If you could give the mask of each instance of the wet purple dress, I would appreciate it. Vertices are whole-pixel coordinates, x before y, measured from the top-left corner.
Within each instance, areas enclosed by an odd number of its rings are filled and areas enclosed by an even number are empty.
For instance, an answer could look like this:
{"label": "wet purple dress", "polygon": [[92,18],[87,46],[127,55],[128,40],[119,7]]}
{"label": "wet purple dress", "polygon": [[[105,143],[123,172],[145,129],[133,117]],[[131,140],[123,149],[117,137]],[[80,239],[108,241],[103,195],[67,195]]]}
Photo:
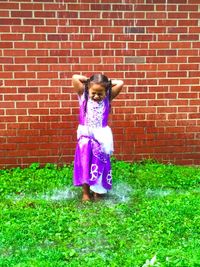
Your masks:
{"label": "wet purple dress", "polygon": [[107,126],[110,107],[109,99],[107,95],[102,101],[98,102],[88,99],[87,106],[87,111],[84,110],[85,104],[84,94],[79,97],[80,112],[79,117],[79,124],[77,132],[78,143],[77,144],[75,153],[74,170],[74,177],[73,181],[75,186],[81,186],[85,183],[89,185],[92,191],[99,193],[105,193],[112,188],[112,176],[111,171],[110,156],[113,151],[113,138],[111,130],[108,124]]}

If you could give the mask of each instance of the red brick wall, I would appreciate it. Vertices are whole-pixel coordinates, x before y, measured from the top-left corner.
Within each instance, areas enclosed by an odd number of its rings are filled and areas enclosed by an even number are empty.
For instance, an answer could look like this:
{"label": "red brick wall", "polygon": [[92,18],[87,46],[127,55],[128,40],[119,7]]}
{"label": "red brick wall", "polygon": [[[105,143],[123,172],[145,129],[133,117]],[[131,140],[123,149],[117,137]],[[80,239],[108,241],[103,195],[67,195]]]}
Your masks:
{"label": "red brick wall", "polygon": [[76,142],[76,134],[78,107],[77,98],[71,87],[71,77],[74,73],[89,75],[98,72],[103,72],[111,78],[124,79],[125,84],[122,94],[112,103],[112,114],[110,118],[110,124],[113,130],[115,143],[115,158],[134,161],[146,158],[155,158],[165,162],[174,162],[180,164],[200,164],[200,101],[199,62],[200,4],[199,0],[70,0],[26,0],[18,1],[14,0],[6,1],[0,0],[0,30],[1,34],[0,51],[0,145],[0,166],[25,166],[33,162],[39,162],[43,164],[47,162],[63,163],[72,161]]}

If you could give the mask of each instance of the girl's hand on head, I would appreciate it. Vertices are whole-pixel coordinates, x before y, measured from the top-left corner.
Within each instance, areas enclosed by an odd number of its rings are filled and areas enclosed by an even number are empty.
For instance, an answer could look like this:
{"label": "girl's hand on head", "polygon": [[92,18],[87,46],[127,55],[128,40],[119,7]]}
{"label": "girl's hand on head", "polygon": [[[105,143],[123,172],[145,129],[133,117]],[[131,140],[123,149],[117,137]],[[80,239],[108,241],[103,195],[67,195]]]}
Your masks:
{"label": "girl's hand on head", "polygon": [[115,98],[120,92],[121,91],[124,84],[125,83],[121,80],[113,80],[111,81],[112,83],[112,87],[111,96],[111,100]]}
{"label": "girl's hand on head", "polygon": [[79,95],[83,94],[84,89],[85,85],[84,85],[88,79],[86,76],[74,74],[72,77],[72,85],[76,91]]}

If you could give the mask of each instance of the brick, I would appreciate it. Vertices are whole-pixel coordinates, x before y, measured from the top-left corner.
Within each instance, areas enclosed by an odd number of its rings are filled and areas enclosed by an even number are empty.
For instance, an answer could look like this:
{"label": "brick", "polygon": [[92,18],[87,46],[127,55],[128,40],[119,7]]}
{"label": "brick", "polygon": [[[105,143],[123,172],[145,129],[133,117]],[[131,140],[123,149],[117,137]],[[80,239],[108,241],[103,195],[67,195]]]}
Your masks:
{"label": "brick", "polygon": [[0,78],[3,79],[12,79],[13,77],[13,73],[11,72],[3,72],[5,73],[1,72],[0,74]]}
{"label": "brick", "polygon": [[179,67],[180,70],[198,70],[199,69],[199,65],[197,64],[181,64]]}
{"label": "brick", "polygon": [[158,56],[176,56],[177,54],[177,50],[169,49],[171,50],[158,50],[157,53]]}
{"label": "brick", "polygon": [[15,17],[19,18],[24,17],[32,17],[32,11],[11,11],[11,17]]}
{"label": "brick", "polygon": [[189,28],[189,33],[197,33],[197,35],[200,31],[200,27],[191,27],[193,28]]}
{"label": "brick", "polygon": [[[41,57],[38,57],[37,60],[37,64],[57,64],[58,62],[58,58],[54,57],[49,58],[51,57],[43,57],[45,58]],[[33,62],[29,62],[31,63],[35,63],[35,58]]]}
{"label": "brick", "polygon": [[8,131],[10,129],[16,129],[14,128],[19,129],[28,129],[29,128],[29,124],[27,123],[17,123],[19,124],[13,123],[7,123],[7,127]]}
{"label": "brick", "polygon": [[[101,19],[103,20],[92,19],[91,21],[92,22],[87,24],[90,25],[90,23],[93,27],[99,26],[104,27],[111,27],[112,25],[112,21],[110,20],[105,20]],[[114,26],[123,26],[121,25],[117,25],[119,24],[115,21],[114,20],[114,24],[117,24]],[[86,23],[85,25],[87,25]]]}
{"label": "brick", "polygon": [[53,101],[49,101],[47,102],[39,102],[39,108],[60,108],[60,103],[58,102]]}
{"label": "brick", "polygon": [[13,43],[11,42],[1,42],[0,44],[0,48],[13,48]]}
{"label": "brick", "polygon": [[168,18],[171,19],[187,19],[188,15],[187,12],[182,12],[176,13],[178,12],[172,12],[174,13],[169,12],[168,14]]}
{"label": "brick", "polygon": [[51,26],[41,27],[43,26],[37,27],[36,25],[35,30],[35,32],[38,33],[56,33],[57,32],[57,28],[55,26]]}
{"label": "brick", "polygon": [[14,57],[17,56],[15,57],[20,56],[25,56],[25,50],[6,50],[5,48],[4,52],[4,56],[12,56]]}
{"label": "brick", "polygon": [[166,12],[146,12],[146,18],[149,19],[164,19],[162,20],[166,19]]}
{"label": "brick", "polygon": [[47,39],[50,41],[64,41],[68,40],[68,35],[66,34],[48,34]]}
{"label": "brick", "polygon": [[34,57],[26,57],[20,58],[22,57],[18,57],[13,60],[15,60],[15,64],[35,64],[36,58]]}
{"label": "brick", "polygon": [[[176,4],[187,4],[187,0],[176,0]],[[173,0],[168,0],[168,3],[171,4],[175,4]]]}
{"label": "brick", "polygon": [[24,80],[5,80],[5,86],[26,86],[26,81]]}
{"label": "brick", "polygon": [[199,91],[200,87],[199,85],[195,86],[192,85],[191,87],[191,91]]}
{"label": "brick", "polygon": [[49,80],[45,79],[36,79],[38,80],[34,79],[36,80],[28,80],[28,87],[31,86],[29,87],[34,87],[33,90],[35,93],[35,87],[38,86],[49,86]]}
{"label": "brick", "polygon": [[195,112],[196,113],[197,112],[197,108],[195,107],[191,107],[193,106],[189,107],[178,107],[178,112],[188,112],[192,113]]}
{"label": "brick", "polygon": [[188,78],[186,79],[180,79],[180,84],[187,84],[191,85],[192,84],[199,84],[199,79],[198,78],[194,79],[196,78],[191,79],[193,78]]}
{"label": "brick", "polygon": [[167,63],[174,63],[172,62],[181,63],[187,63],[188,59],[187,61],[187,57],[181,57],[175,56],[177,57],[173,56],[175,57],[169,57],[171,56],[167,57]]}
{"label": "brick", "polygon": [[[36,45],[38,45],[38,49],[51,49],[49,50],[54,49],[59,49],[59,43],[57,42],[50,42],[52,43],[46,42],[41,42]],[[67,46],[66,47],[67,49]]]}
{"label": "brick", "polygon": [[[200,18],[199,12],[191,12],[189,15],[191,19],[199,19],[199,16]],[[196,22],[196,26],[197,25],[197,21],[193,21],[195,22],[194,23]]]}
{"label": "brick", "polygon": [[[80,33],[88,33],[92,34],[91,33],[93,34],[100,33],[102,32],[101,27],[95,26],[97,27],[84,27],[80,29]],[[111,27],[108,28],[108,32],[108,33],[112,32],[113,28]],[[104,34],[104,32],[106,33],[105,29],[107,29],[107,28],[104,27],[103,32]],[[72,34],[74,32],[73,30]],[[79,31],[78,29],[77,32]]]}
{"label": "brick", "polygon": [[147,113],[145,114],[150,113],[155,113],[156,112],[156,108],[154,107],[147,107],[143,108],[139,107],[136,107],[136,112],[139,113]]}
{"label": "brick", "polygon": [[178,50],[178,55],[181,56],[193,56],[196,57],[194,56],[198,57],[198,51],[196,50],[180,50],[179,52]]}
{"label": "brick", "polygon": [[0,25],[21,25],[21,19],[15,19],[11,18],[13,19],[1,18],[0,21]]}
{"label": "brick", "polygon": [[[90,26],[90,20],[88,19],[84,19],[80,20],[79,18],[79,20],[75,19],[70,19],[69,24],[71,26],[75,25],[76,26]],[[106,21],[102,21],[92,20],[92,25],[94,25],[95,27],[95,25],[99,26],[100,25],[105,25],[103,24],[107,25],[107,22]],[[98,22],[100,23],[97,23]]]}
{"label": "brick", "polygon": [[125,61],[126,64],[135,63],[145,63],[145,57],[127,57],[126,56]]}
{"label": "brick", "polygon": [[128,49],[148,49],[148,43],[146,42],[147,43],[143,42],[135,43],[130,42],[132,43],[128,43]]}
{"label": "brick", "polygon": [[89,10],[89,6],[90,8],[89,4],[79,4],[75,3],[77,4],[68,4],[68,10],[82,10],[80,11],[85,10]]}
{"label": "brick", "polygon": [[166,28],[164,27],[150,27],[146,29],[146,33],[149,34],[153,34],[160,33],[163,34],[161,33],[165,34],[166,30]]}
{"label": "brick", "polygon": [[157,52],[158,51],[152,50],[144,50],[140,49],[142,50],[137,50],[136,52],[136,56],[147,56],[151,57],[152,56],[156,56]]}
{"label": "brick", "polygon": [[18,116],[18,120],[19,124],[21,122],[39,122],[39,116]]}
{"label": "brick", "polygon": [[6,32],[9,33],[10,31],[10,26],[4,26],[6,25],[1,26],[0,24],[0,30],[2,34],[3,32],[6,33]]}
{"label": "brick", "polygon": [[154,11],[154,5],[153,4],[149,5],[151,4],[146,5],[142,5],[136,4],[134,6],[134,11]]}
{"label": "brick", "polygon": [[48,56],[48,51],[46,50],[28,50],[27,52],[27,56]]}
{"label": "brick", "polygon": [[21,34],[2,34],[1,37],[2,40],[5,41],[18,41],[23,40],[23,35]]}
{"label": "brick", "polygon": [[[93,65],[89,65],[87,64],[85,65],[72,65],[72,72],[76,73],[77,72],[87,71],[91,73],[92,73],[93,69]],[[100,66],[99,64],[97,68],[101,67]]]}
{"label": "brick", "polygon": [[14,74],[14,78],[19,79],[23,78],[26,79],[35,78],[36,77],[36,73],[34,72],[15,72]]}
{"label": "brick", "polygon": [[174,42],[176,43],[172,42],[171,44],[171,48],[174,49],[184,49],[185,48],[190,49],[191,47],[191,43],[189,42]]}
{"label": "brick", "polygon": [[6,101],[8,102],[4,101],[2,102],[0,102],[0,108],[4,109],[5,108],[14,108],[15,106],[14,107],[14,102],[10,102]]}
{"label": "brick", "polygon": [[111,5],[109,4],[91,4],[91,10],[109,10],[110,12],[111,8]]}
{"label": "brick", "polygon": [[188,20],[179,20],[178,22],[178,26],[182,27],[185,26],[189,26],[187,27],[191,26],[189,27],[194,26],[198,26],[198,21],[196,20],[190,20],[186,19]]}
{"label": "brick", "polygon": [[35,11],[34,13],[34,17],[44,18],[48,18],[51,17],[49,18],[56,17],[56,12],[54,11]]}
{"label": "brick", "polygon": [[179,39],[181,40],[179,41],[187,41],[185,40],[189,41],[194,40],[195,41],[199,40],[199,35],[197,34],[189,34],[187,35],[180,35]]}
{"label": "brick", "polygon": [[198,11],[198,6],[196,5],[186,4],[188,5],[178,5],[178,11],[184,12],[187,11]]}
{"label": "brick", "polygon": [[188,33],[188,28],[186,27],[169,27],[167,32],[170,34],[171,33],[178,33],[176,34],[181,33]]}
{"label": "brick", "polygon": [[186,72],[182,71],[177,71],[173,72],[169,71],[168,73],[168,77],[187,77],[187,72],[185,71]]}
{"label": "brick", "polygon": [[147,34],[145,35],[136,35],[136,41],[153,41],[151,42],[156,41],[156,36],[152,34]]}
{"label": "brick", "polygon": [[47,0],[47,3],[44,3],[44,10],[66,10],[67,8],[67,4],[63,3],[65,2],[50,3],[50,1],[48,2]]}
{"label": "brick", "polygon": [[20,8],[22,10],[42,10],[43,8],[43,4],[37,3],[21,3]]}
{"label": "brick", "polygon": [[189,57],[188,60],[189,63],[200,63],[200,57]]}
{"label": "brick", "polygon": [[176,5],[168,5],[170,4],[166,5],[166,2],[160,5],[157,5],[156,8],[157,11],[176,11],[177,9],[176,10]]}
{"label": "brick", "polygon": [[158,34],[157,41],[166,41],[164,42],[169,41],[177,41],[178,40],[178,36],[174,34],[166,34],[164,35],[160,34],[159,36]]}
{"label": "brick", "polygon": [[46,18],[45,21],[47,26],[50,26],[55,25],[53,26],[59,25],[60,28],[60,26],[69,25],[69,21],[66,19],[59,19],[53,18],[55,19]]}
{"label": "brick", "polygon": [[2,144],[1,146],[1,150],[16,150],[17,146],[16,144]]}
{"label": "brick", "polygon": [[31,48],[29,49],[33,48],[32,49],[36,48],[36,43],[32,42],[15,42],[14,44],[14,48],[18,49],[25,48],[23,49],[28,49]]}
{"label": "brick", "polygon": [[112,6],[112,10],[115,11],[132,11],[133,9],[133,5],[129,4],[131,5],[125,4],[127,5],[119,5],[121,4],[115,5],[115,4]]}
{"label": "brick", "polygon": [[[144,20],[144,12],[130,12],[126,11],[122,13],[124,13],[124,18],[127,19],[135,19],[133,20],[139,19],[143,20],[143,23],[144,21],[143,18]],[[114,14],[113,18],[114,18],[117,16]]]}
{"label": "brick", "polygon": [[[123,14],[126,12],[118,12],[120,11],[116,12],[112,12],[114,13],[108,12],[106,12],[102,11],[104,12],[99,13],[101,12],[97,13],[96,11],[97,16],[95,16],[96,18],[101,16],[102,18],[109,19],[107,18],[112,19],[116,19],[116,16],[119,20],[121,18],[122,20],[123,16]],[[92,14],[94,13],[93,11]]]}
{"label": "brick", "polygon": [[25,100],[25,95],[4,95],[4,101],[19,101],[22,100],[20,101]]}
{"label": "brick", "polygon": [[46,40],[46,38],[45,34],[25,34],[24,40],[25,39],[27,41],[42,41]]}
{"label": "brick", "polygon": [[13,10],[18,9],[19,9],[19,3],[6,3],[5,0],[2,6],[1,4],[1,9]]}
{"label": "brick", "polygon": [[128,34],[127,33],[129,34],[136,33],[145,33],[145,28],[143,27],[125,27],[124,32],[124,33]]}
{"label": "brick", "polygon": [[23,19],[23,24],[26,25],[44,25],[45,22],[44,19],[37,19],[34,18],[30,19]]}
{"label": "brick", "polygon": [[189,77],[200,77],[200,71],[190,71],[189,73]]}

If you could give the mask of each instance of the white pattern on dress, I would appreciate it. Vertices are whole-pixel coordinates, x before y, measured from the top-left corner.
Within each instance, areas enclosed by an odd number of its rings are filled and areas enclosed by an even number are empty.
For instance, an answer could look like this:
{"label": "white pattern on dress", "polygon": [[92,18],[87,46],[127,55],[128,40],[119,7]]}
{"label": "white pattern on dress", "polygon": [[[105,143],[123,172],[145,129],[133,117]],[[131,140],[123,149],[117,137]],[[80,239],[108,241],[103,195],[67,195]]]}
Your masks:
{"label": "white pattern on dress", "polygon": [[92,164],[91,167],[91,172],[90,170],[91,176],[90,181],[94,181],[98,179],[98,165],[96,164]]}
{"label": "white pattern on dress", "polygon": [[92,99],[88,99],[87,108],[86,122],[87,126],[91,127],[92,128],[97,128],[102,127],[102,122],[103,114],[105,106],[105,105],[103,100],[99,102],[93,101]]}
{"label": "white pattern on dress", "polygon": [[108,184],[111,185],[112,185],[112,171],[110,170],[106,178]]}

